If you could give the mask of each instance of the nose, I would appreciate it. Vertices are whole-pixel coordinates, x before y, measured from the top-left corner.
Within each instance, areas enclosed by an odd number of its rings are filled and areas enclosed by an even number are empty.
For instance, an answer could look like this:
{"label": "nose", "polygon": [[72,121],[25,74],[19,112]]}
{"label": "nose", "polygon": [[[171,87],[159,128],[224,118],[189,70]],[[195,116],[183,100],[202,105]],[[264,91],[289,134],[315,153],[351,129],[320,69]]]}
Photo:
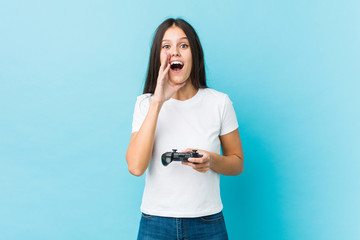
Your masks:
{"label": "nose", "polygon": [[177,48],[176,47],[172,47],[170,51],[172,57],[175,56],[180,56],[180,54]]}

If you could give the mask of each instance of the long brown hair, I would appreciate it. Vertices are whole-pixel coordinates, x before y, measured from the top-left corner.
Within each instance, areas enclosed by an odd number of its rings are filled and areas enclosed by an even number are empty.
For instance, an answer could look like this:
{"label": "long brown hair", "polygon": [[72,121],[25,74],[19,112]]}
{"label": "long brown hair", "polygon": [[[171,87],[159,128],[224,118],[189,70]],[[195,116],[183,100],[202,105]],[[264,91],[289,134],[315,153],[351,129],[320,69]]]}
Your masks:
{"label": "long brown hair", "polygon": [[163,36],[167,29],[174,25],[182,29],[186,35],[188,39],[191,51],[192,57],[192,67],[190,76],[193,86],[198,89],[201,88],[207,88],[206,82],[203,50],[200,41],[196,32],[192,26],[184,20],[179,18],[175,19],[169,18],[159,25],[156,31],[153,41],[150,54],[149,63],[145,85],[143,93],[154,93],[156,86],[158,75],[159,69],[161,64],[160,59],[161,44]]}

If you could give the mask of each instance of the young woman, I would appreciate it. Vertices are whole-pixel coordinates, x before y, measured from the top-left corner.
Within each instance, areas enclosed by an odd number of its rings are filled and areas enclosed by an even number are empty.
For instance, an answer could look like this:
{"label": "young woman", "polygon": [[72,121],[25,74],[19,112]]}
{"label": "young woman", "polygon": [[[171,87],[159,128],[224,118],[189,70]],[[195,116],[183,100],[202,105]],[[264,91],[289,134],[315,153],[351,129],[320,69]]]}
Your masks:
{"label": "young woman", "polygon": [[[140,176],[147,170],[146,181],[141,208],[142,215],[137,239],[152,239],[156,240],[183,239],[209,240],[214,239],[228,239],[226,228],[222,211],[223,207],[220,196],[219,181],[219,174],[228,175],[239,175],[243,170],[243,153],[238,128],[238,124],[232,103],[227,95],[207,87],[206,83],[203,52],[198,36],[190,24],[183,19],[166,19],[158,28],[153,41],[144,93],[137,98],[133,117],[132,134],[126,156],[129,172],[136,176]],[[171,152],[173,148],[183,152],[189,152],[195,149],[203,156],[199,158],[189,158],[188,162],[175,161],[166,166],[162,164],[161,155],[166,152]],[[224,155],[219,155],[221,146]]]}

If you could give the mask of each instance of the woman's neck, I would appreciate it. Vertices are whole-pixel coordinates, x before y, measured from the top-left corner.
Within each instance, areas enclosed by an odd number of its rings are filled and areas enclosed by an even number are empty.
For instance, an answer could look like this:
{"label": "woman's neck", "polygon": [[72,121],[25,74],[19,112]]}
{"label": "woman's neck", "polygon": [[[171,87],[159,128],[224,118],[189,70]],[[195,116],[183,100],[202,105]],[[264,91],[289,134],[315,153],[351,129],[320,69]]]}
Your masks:
{"label": "woman's neck", "polygon": [[188,81],[185,85],[176,92],[172,97],[172,98],[177,100],[184,101],[191,98],[196,95],[197,91],[198,93],[198,89],[197,89],[192,85],[191,81]]}

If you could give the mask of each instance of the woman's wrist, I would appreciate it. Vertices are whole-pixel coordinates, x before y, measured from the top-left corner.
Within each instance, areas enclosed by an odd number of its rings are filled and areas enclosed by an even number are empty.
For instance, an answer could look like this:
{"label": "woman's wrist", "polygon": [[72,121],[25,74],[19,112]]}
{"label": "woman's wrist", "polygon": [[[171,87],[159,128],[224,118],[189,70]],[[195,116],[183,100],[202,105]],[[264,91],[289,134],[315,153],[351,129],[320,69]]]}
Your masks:
{"label": "woman's wrist", "polygon": [[152,98],[150,102],[150,107],[158,111],[160,111],[161,108],[163,104],[163,102],[156,99],[157,98]]}

